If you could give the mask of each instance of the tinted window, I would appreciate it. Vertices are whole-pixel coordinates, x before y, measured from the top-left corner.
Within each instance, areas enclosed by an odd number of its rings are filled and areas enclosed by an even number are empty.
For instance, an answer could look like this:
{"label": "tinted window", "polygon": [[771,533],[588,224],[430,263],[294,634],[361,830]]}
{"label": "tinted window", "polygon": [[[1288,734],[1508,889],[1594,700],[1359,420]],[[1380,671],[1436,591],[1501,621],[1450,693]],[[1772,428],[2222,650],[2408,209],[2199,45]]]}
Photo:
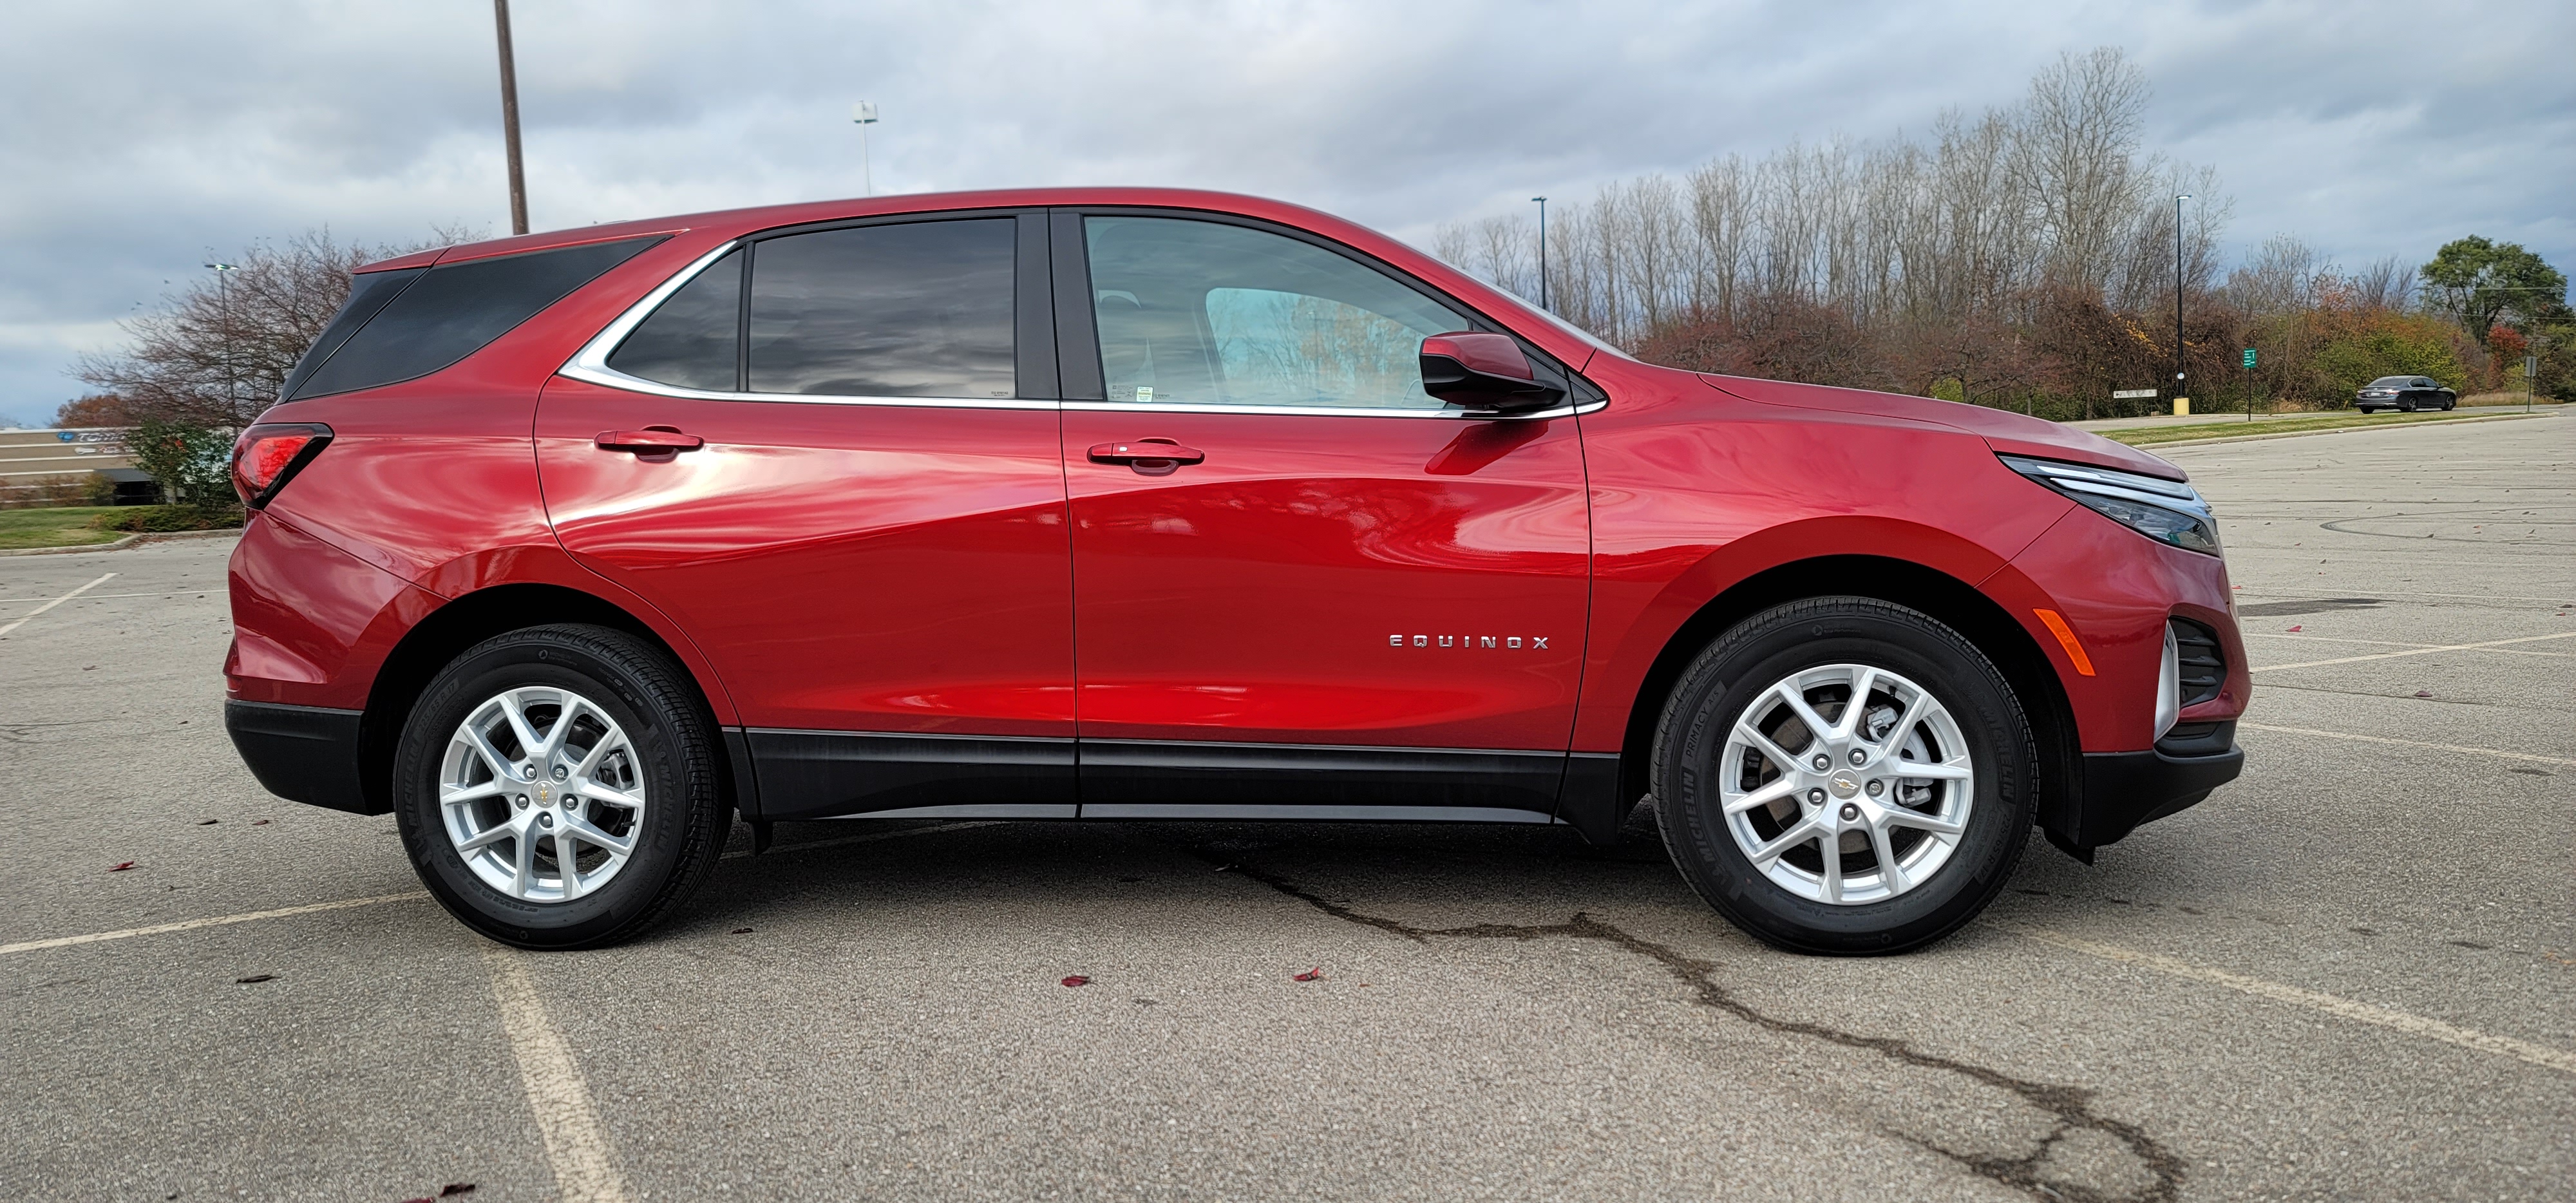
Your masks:
{"label": "tinted window", "polygon": [[433,266],[388,303],[329,356],[291,396],[302,398],[362,389],[423,376],[458,362],[597,276],[660,240],[655,237],[585,245]]}
{"label": "tinted window", "polygon": [[280,390],[280,397],[292,397],[306,380],[354,334],[427,269],[413,268],[353,275],[347,300],[286,378]]}
{"label": "tinted window", "polygon": [[754,247],[749,323],[749,388],[757,392],[870,396],[1012,398],[1016,388],[1013,329],[1015,222],[1009,218],[924,222],[823,231],[764,240]]}
{"label": "tinted window", "polygon": [[607,360],[609,368],[647,380],[696,390],[730,392],[738,388],[738,357],[743,253],[737,249],[711,265],[670,296],[620,344]]}
{"label": "tinted window", "polygon": [[1446,403],[1421,391],[1418,355],[1423,337],[1471,328],[1468,319],[1422,293],[1347,257],[1280,234],[1226,224],[1167,218],[1090,217],[1085,224],[1108,400],[1117,401],[1351,408],[1442,408]]}

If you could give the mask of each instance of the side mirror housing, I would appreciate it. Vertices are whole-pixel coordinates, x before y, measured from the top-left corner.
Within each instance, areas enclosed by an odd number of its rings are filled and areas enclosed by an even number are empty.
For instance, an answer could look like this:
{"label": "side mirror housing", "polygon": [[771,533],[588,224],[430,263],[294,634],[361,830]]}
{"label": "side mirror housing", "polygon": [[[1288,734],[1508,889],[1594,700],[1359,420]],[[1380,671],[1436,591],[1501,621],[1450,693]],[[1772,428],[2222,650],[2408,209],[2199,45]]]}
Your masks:
{"label": "side mirror housing", "polygon": [[1535,370],[1514,339],[1499,333],[1455,332],[1426,337],[1419,353],[1424,392],[1471,410],[1510,413],[1549,409],[1563,401],[1565,390],[1535,379]]}

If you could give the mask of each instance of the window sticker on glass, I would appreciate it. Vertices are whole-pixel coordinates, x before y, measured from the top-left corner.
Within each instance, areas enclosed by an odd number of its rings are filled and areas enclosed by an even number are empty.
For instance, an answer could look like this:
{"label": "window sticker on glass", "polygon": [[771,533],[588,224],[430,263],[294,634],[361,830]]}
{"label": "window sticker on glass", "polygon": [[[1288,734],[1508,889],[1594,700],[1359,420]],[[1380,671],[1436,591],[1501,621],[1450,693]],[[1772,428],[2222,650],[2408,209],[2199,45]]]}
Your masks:
{"label": "window sticker on glass", "polygon": [[1150,403],[1153,399],[1154,389],[1150,386],[1137,386],[1135,390],[1135,400],[1140,403]]}

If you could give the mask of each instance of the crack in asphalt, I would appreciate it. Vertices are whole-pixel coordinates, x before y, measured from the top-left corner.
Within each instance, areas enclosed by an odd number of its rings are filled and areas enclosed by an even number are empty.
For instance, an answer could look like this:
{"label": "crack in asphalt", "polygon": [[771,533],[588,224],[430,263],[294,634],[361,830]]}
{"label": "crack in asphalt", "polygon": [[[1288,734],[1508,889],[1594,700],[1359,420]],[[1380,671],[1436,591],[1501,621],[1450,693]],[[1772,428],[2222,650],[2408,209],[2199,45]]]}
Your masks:
{"label": "crack in asphalt", "polygon": [[[1599,941],[1651,961],[1693,992],[1692,1002],[1776,1033],[1805,1037],[1876,1054],[1905,1065],[1955,1074],[2014,1095],[2055,1119],[2055,1126],[2023,1157],[1993,1157],[1958,1151],[1903,1131],[1888,1132],[1990,1180],[2042,1198],[2082,1203],[2166,1203],[2177,1198],[2186,1171],[2185,1162],[2139,1126],[2094,1113],[2092,1089],[2030,1081],[1990,1068],[1918,1050],[1904,1040],[1853,1033],[1818,1023],[1775,1017],[1742,1001],[1713,979],[1717,966],[1578,911],[1566,922],[1551,924],[1482,923],[1450,928],[1423,928],[1323,897],[1271,871],[1203,849],[1192,850],[1200,859],[1258,882],[1333,917],[1423,945],[1441,939],[1529,941],[1552,937]],[[2079,1130],[2100,1133],[2120,1142],[2154,1179],[2143,1191],[2114,1196],[2081,1183],[2041,1178],[2040,1166],[2059,1143]]]}

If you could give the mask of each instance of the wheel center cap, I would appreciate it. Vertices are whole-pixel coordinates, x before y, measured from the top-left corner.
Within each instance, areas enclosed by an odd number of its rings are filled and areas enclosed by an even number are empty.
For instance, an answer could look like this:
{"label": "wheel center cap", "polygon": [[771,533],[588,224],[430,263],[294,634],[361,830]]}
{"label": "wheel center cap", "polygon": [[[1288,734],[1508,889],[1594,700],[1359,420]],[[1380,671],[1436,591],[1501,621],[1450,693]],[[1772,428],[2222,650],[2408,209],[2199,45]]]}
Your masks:
{"label": "wheel center cap", "polygon": [[1828,789],[1838,798],[1848,799],[1857,795],[1861,789],[1861,782],[1848,770],[1840,770],[1832,774],[1826,782]]}

